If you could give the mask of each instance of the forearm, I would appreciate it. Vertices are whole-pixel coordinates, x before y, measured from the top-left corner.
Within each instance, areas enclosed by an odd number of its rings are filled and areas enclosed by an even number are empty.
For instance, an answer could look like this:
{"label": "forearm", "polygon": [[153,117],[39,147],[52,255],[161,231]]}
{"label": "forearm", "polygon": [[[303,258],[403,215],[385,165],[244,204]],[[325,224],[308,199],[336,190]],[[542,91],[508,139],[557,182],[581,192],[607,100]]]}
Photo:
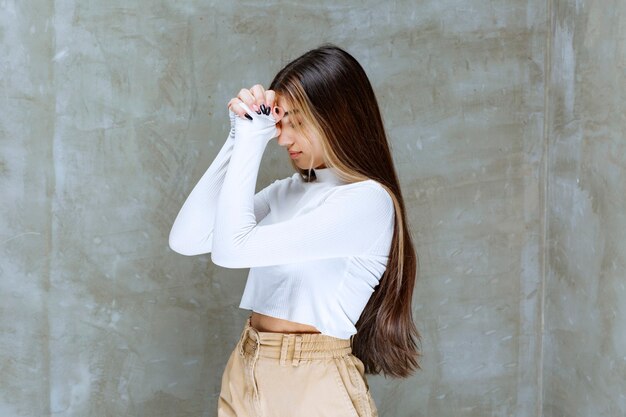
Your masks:
{"label": "forearm", "polygon": [[[212,259],[228,258],[236,253],[236,249],[257,224],[254,209],[254,198],[258,172],[264,151],[268,143],[276,134],[275,122],[267,116],[257,115],[254,122],[245,120],[237,120],[236,137],[229,166],[224,179],[222,190],[217,200],[213,241]],[[253,128],[252,123],[256,123]]]}
{"label": "forearm", "polygon": [[234,135],[232,130],[215,158],[193,189],[182,206],[174,222],[169,235],[169,246],[174,251],[188,256],[211,252],[212,246],[212,237],[218,196],[223,186],[228,167],[234,147]]}

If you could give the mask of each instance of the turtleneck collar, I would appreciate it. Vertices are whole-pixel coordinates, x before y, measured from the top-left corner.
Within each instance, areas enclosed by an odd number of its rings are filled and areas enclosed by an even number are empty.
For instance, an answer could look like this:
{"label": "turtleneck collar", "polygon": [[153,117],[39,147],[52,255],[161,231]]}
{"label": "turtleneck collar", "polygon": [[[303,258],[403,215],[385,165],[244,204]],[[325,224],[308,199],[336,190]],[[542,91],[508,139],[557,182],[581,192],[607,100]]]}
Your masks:
{"label": "turtleneck collar", "polygon": [[338,175],[336,168],[332,167],[328,167],[324,168],[318,168],[314,169],[315,174],[317,179],[316,181],[322,183],[342,183],[342,181]]}

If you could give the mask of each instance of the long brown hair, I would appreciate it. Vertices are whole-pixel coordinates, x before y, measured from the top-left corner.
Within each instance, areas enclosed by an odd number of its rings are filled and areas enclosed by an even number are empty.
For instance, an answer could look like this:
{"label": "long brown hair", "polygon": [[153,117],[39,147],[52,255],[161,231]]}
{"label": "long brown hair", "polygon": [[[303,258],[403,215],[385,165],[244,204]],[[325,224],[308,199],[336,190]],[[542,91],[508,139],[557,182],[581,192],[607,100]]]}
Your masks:
{"label": "long brown hair", "polygon": [[[412,297],[419,262],[407,223],[406,210],[379,108],[373,89],[363,68],[353,56],[339,47],[328,43],[307,52],[290,62],[278,72],[269,87],[284,99],[292,108],[298,108],[304,128],[301,132],[307,141],[312,133],[320,138],[324,155],[324,165],[335,168],[344,181],[351,183],[372,179],[381,184],[392,197],[395,208],[395,225],[387,267],[356,324],[357,332],[353,337],[353,353],[365,364],[365,374],[382,374],[403,379],[422,367],[417,363],[421,353],[418,348],[421,338],[412,318]],[[306,182],[315,181],[314,169],[300,169],[292,159],[291,164]]]}

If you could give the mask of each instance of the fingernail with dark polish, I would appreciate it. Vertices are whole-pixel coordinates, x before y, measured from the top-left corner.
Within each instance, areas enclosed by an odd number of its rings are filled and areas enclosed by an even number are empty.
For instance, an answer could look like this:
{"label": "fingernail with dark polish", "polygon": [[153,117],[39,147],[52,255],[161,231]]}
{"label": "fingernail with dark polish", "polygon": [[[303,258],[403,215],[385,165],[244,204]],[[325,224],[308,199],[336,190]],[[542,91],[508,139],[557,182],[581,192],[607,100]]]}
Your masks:
{"label": "fingernail with dark polish", "polygon": [[270,115],[271,111],[271,108],[268,106],[266,106],[266,113],[264,114],[269,115]]}
{"label": "fingernail with dark polish", "polygon": [[261,113],[262,115],[262,111],[260,110],[256,111],[256,113],[260,115]]}
{"label": "fingernail with dark polish", "polygon": [[264,104],[262,104],[261,103],[260,108],[263,114],[266,114],[266,108]]}
{"label": "fingernail with dark polish", "polygon": [[249,119],[249,120],[253,120],[253,118],[247,113],[245,113],[245,117]]}

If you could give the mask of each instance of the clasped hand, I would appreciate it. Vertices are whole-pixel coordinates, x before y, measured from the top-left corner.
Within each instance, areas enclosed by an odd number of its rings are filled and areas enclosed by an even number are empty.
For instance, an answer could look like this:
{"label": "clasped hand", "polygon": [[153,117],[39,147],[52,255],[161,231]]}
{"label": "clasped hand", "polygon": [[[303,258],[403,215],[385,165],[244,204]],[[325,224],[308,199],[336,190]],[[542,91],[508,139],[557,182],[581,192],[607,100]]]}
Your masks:
{"label": "clasped hand", "polygon": [[262,85],[257,84],[248,89],[242,88],[236,97],[232,98],[228,103],[228,109],[241,118],[252,120],[252,118],[241,104],[243,103],[250,109],[258,114],[272,115],[276,121],[277,136],[281,134],[280,121],[284,115],[284,111],[281,106],[276,105],[276,93],[272,90],[265,90]]}

